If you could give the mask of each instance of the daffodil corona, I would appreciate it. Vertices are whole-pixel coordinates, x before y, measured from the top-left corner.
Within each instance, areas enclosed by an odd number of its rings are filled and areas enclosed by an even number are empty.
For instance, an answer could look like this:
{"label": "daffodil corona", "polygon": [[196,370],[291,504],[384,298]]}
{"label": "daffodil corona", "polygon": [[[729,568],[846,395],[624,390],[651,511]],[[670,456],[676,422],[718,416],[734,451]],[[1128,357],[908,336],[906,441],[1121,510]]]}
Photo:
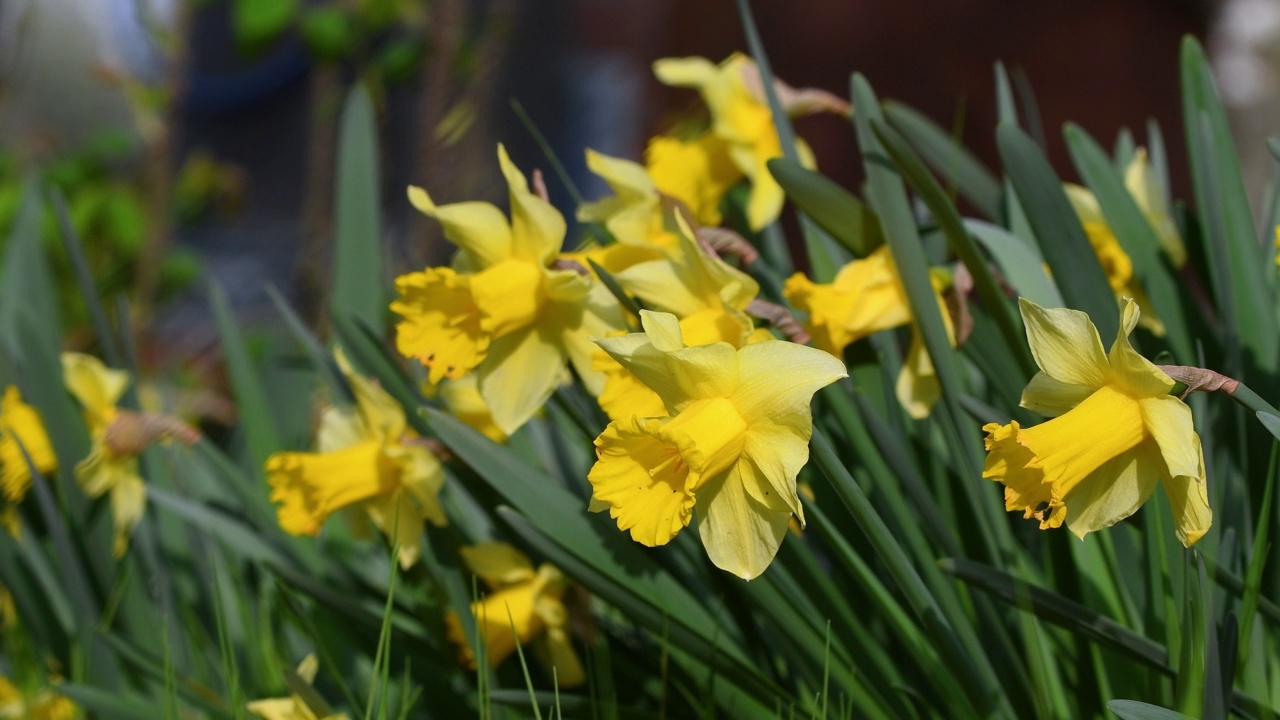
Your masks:
{"label": "daffodil corona", "polygon": [[628,417],[612,422],[596,440],[597,461],[588,475],[593,488],[592,509],[607,510],[636,541],[649,546],[666,544],[693,519],[696,506],[699,535],[714,565],[745,579],[757,577],[772,562],[793,514],[803,522],[803,512],[796,490],[796,476],[808,459],[808,444],[812,431],[810,400],[817,389],[846,376],[843,364],[824,351],[783,341],[760,342],[737,348],[723,341],[696,347],[685,346],[678,319],[671,314],[641,311],[644,332],[596,341],[615,359],[661,397],[669,417],[657,418]]}
{"label": "daffodil corona", "polygon": [[1032,428],[1021,428],[1018,422],[985,425],[988,455],[983,476],[1004,483],[1006,509],[1039,519],[1042,530],[1064,524],[1079,537],[1114,524],[1135,512],[1160,482],[1172,505],[1177,536],[1188,547],[1208,532],[1213,518],[1208,504],[1203,454],[1188,405],[1168,394],[1175,381],[1132,349],[1127,337],[1139,320],[1139,308],[1129,299],[1123,309],[1121,327],[1109,354],[1105,354],[1096,329],[1085,313],[1068,309],[1045,309],[1023,298],[1020,305],[1030,347],[1040,370],[1023,392],[1022,406],[1054,419]]}

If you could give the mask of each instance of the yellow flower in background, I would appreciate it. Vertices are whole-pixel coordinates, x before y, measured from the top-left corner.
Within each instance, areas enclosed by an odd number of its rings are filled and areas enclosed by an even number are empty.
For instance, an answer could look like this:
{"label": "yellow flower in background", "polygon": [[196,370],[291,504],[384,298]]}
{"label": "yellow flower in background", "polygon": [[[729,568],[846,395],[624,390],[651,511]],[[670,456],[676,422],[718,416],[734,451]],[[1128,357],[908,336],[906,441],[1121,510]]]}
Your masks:
{"label": "yellow flower in background", "polygon": [[[650,245],[663,250],[675,250],[678,244],[676,234],[668,225],[660,193],[644,166],[626,159],[613,157],[588,149],[586,153],[586,165],[595,174],[605,180],[615,195],[581,206],[577,214],[578,221],[603,223],[620,244],[645,246]],[[659,257],[659,253],[650,253],[649,258]]]}
{"label": "yellow flower in background", "polygon": [[1151,167],[1146,149],[1138,148],[1126,168],[1124,182],[1126,188],[1158,235],[1162,246],[1176,269],[1182,267],[1186,261],[1186,250],[1170,212],[1165,190]]}
{"label": "yellow flower in background", "polygon": [[440,462],[407,425],[403,409],[388,393],[372,382],[353,373],[343,357],[337,359],[357,399],[354,408],[328,407],[322,414],[317,440],[317,452],[284,452],[271,455],[264,464],[273,502],[279,503],[278,518],[282,528],[293,535],[317,535],[332,513],[352,505],[363,509],[382,534],[399,546],[399,562],[404,569],[413,566],[420,556],[420,542],[426,520],[440,527],[448,522],[437,496],[445,481]]}
{"label": "yellow flower in background", "polygon": [[[558,568],[546,563],[535,569],[527,557],[508,544],[493,542],[461,548],[462,557],[468,568],[486,584],[491,592],[480,601],[471,604],[471,611],[477,622],[478,633],[485,646],[485,656],[491,667],[497,667],[516,650],[517,644],[527,649],[531,643],[535,654],[549,671],[553,668],[559,687],[574,687],[585,681],[585,672],[571,641],[568,630],[568,613],[561,599],[569,584]],[[469,666],[475,667],[476,659],[466,640],[459,617],[451,613],[446,618],[448,634]]]}
{"label": "yellow flower in background", "polygon": [[98,358],[78,353],[63,353],[62,358],[64,382],[71,393],[81,404],[92,443],[89,455],[77,464],[75,471],[78,482],[87,495],[94,499],[108,494],[115,531],[113,552],[118,557],[127,549],[129,537],[144,513],[146,500],[146,487],[139,473],[138,453],[141,449],[132,437],[122,437],[121,428],[128,427],[131,414],[122,415],[117,405],[130,383],[129,375],[123,371],[108,369]]}
{"label": "yellow flower in background", "polygon": [[[348,714],[333,712],[316,693],[311,693],[308,699],[297,693],[285,698],[266,699],[249,702],[246,707],[252,713],[265,720],[348,720]],[[309,685],[313,685],[318,669],[318,662],[314,654],[310,654],[305,657],[296,670],[296,674]],[[314,704],[324,705],[321,707],[313,707]]]}
{"label": "yellow flower in background", "polygon": [[44,475],[57,470],[57,460],[43,423],[37,410],[24,402],[17,387],[8,385],[0,399],[0,488],[3,498],[9,503],[15,505],[23,500],[32,482],[31,466]]}
{"label": "yellow flower in background", "polygon": [[[655,76],[666,85],[698,89],[712,117],[711,132],[726,145],[727,154],[737,169],[751,181],[752,187],[746,210],[751,230],[759,230],[777,218],[784,202],[784,193],[767,168],[767,161],[782,156],[782,148],[765,96],[759,70],[753,60],[736,52],[719,65],[700,57],[660,59],[654,63]],[[783,109],[792,116],[824,111],[848,114],[849,104],[826,92],[810,89],[796,90],[778,81],[776,86]],[[797,151],[805,165],[814,166],[813,154],[803,142],[797,142]]]}
{"label": "yellow flower in background", "polygon": [[[659,260],[635,265],[617,274],[615,278],[624,289],[638,298],[653,310],[672,313],[678,317],[681,334],[687,346],[725,342],[738,349],[751,341],[774,339],[767,330],[755,331],[753,320],[744,312],[748,305],[758,295],[759,287],[754,279],[717,258],[711,257],[692,240],[690,230],[683,220],[678,220],[681,253],[673,260]],[[666,415],[660,397],[633,374],[601,349],[594,354],[595,367],[606,375],[605,389],[597,400],[612,420],[621,420],[632,416],[655,417]]]}
{"label": "yellow flower in background", "polygon": [[1127,338],[1139,320],[1139,309],[1132,300],[1126,301],[1119,332],[1108,356],[1104,351],[1096,329],[1085,313],[1067,309],[1045,309],[1023,298],[1020,306],[1031,349],[1040,371],[1023,391],[1022,406],[1054,419],[1032,428],[1021,428],[1018,423],[985,425],[988,455],[983,476],[1004,483],[1006,509],[1039,519],[1042,530],[1066,524],[1078,538],[1131,516],[1160,482],[1171,502],[1178,539],[1189,548],[1210,529],[1213,515],[1208,504],[1203,456],[1189,406],[1169,394],[1175,383],[1163,372],[1133,350]]}
{"label": "yellow flower in background", "polygon": [[7,678],[0,676],[0,720],[74,720],[81,717],[80,708],[71,700],[48,689],[43,689],[28,697]]}
{"label": "yellow flower in background", "polygon": [[[840,269],[830,284],[817,284],[801,273],[794,274],[785,283],[783,296],[798,309],[808,314],[809,318],[804,324],[817,347],[840,358],[849,344],[876,333],[912,323],[910,306],[888,246],[882,245],[865,258],[852,261]],[[901,405],[916,419],[927,417],[941,392],[931,359],[917,330],[913,337],[896,384],[896,394]],[[941,294],[950,283],[944,271],[931,269],[931,279],[950,341],[954,347],[956,340],[951,318]]]}
{"label": "yellow flower in background", "polygon": [[447,238],[460,247],[452,268],[440,267],[403,275],[395,280],[399,296],[390,308],[403,318],[397,325],[397,348],[406,356],[418,358],[429,368],[430,382],[458,378],[474,370],[478,375],[479,388],[500,430],[509,435],[528,420],[567,376],[565,361],[571,362],[593,395],[601,391],[604,378],[591,369],[591,338],[622,327],[622,314],[615,298],[602,284],[576,270],[553,267],[567,229],[563,217],[550,204],[530,192],[527,181],[499,145],[499,161],[510,190],[511,221],[494,205],[473,201],[437,206],[423,189],[411,186],[408,197],[417,209],[440,222]]}
{"label": "yellow flower in background", "polygon": [[663,134],[651,138],[645,150],[645,167],[656,189],[686,206],[700,225],[719,226],[722,221],[720,205],[726,193],[745,176],[729,155],[728,145],[712,132],[705,132],[692,139],[683,139]]}
{"label": "yellow flower in background", "polygon": [[592,509],[608,508],[612,518],[638,542],[651,547],[668,543],[692,518],[696,504],[700,537],[714,565],[745,579],[757,577],[772,562],[793,514],[803,522],[803,512],[796,490],[796,476],[807,461],[812,425],[810,402],[815,391],[847,375],[842,363],[824,351],[784,341],[753,343],[738,349],[724,342],[686,348],[675,315],[641,311],[644,332],[596,341],[614,358],[659,395],[670,417],[656,418],[631,417],[612,422],[596,440],[597,461],[588,475],[593,488]]}

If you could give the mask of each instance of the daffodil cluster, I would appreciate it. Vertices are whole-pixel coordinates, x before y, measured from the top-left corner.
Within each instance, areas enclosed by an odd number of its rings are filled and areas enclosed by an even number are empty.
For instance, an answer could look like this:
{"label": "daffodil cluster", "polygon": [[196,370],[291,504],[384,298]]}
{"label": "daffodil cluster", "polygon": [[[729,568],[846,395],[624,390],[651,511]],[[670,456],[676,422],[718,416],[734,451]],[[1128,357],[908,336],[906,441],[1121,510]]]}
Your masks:
{"label": "daffodil cluster", "polygon": [[1178,538],[1189,547],[1202,537],[1211,527],[1203,454],[1188,405],[1170,394],[1175,381],[1133,349],[1127,337],[1139,321],[1139,307],[1130,299],[1124,305],[1120,329],[1108,355],[1104,351],[1097,330],[1084,312],[1067,309],[1045,309],[1023,298],[1020,305],[1032,353],[1040,370],[1023,392],[1021,405],[1053,419],[1036,427],[1022,428],[1018,422],[985,425],[988,455],[983,476],[1005,484],[1005,508],[1038,519],[1043,530],[1065,524],[1078,537],[1105,528],[1133,514],[1160,483],[1170,499]]}

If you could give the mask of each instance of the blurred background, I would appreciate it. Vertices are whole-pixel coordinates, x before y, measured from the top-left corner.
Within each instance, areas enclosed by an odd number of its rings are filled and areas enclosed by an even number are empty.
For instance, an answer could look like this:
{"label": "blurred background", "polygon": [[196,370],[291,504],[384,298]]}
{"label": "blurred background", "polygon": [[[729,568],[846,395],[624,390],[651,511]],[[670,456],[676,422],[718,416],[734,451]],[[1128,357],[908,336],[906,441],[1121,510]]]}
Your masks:
{"label": "blurred background", "polygon": [[[584,147],[639,160],[647,138],[701,107],[696,94],[657,85],[649,66],[659,56],[703,55],[718,61],[746,44],[731,0],[4,0],[0,5],[0,245],[17,212],[24,182],[37,170],[62,191],[105,296],[127,296],[142,337],[143,364],[164,367],[212,353],[215,340],[205,301],[206,279],[221,282],[245,323],[266,322],[274,313],[264,287],[277,286],[310,319],[322,325],[332,224],[336,136],[343,102],[354,83],[364,83],[373,98],[379,130],[384,243],[392,272],[445,262],[450,251],[435,227],[413,212],[403,197],[406,184],[422,184],[438,201],[503,200],[493,147],[504,141],[521,169],[547,168],[547,161],[513,104],[543,133],[588,200],[607,192],[582,163]],[[757,1],[753,5],[776,73],[793,85],[821,87],[847,97],[850,70],[864,73],[881,94],[917,108],[954,133],[994,168],[994,62],[1005,62],[1023,99],[1035,97],[1024,122],[1041,138],[1063,177],[1075,177],[1061,140],[1062,123],[1072,120],[1106,143],[1128,127],[1141,144],[1149,118],[1159,122],[1168,141],[1175,197],[1188,194],[1178,95],[1178,41],[1187,32],[1206,40],[1235,123],[1247,179],[1260,192],[1273,164],[1263,144],[1280,117],[1280,0],[1086,0],[1032,3],[998,0],[872,2],[868,0]],[[813,144],[822,171],[855,190],[861,182],[851,126],[826,114],[800,120],[797,129]],[[551,198],[572,219],[570,194],[549,174]],[[46,230],[56,246],[56,226],[49,217]]]}

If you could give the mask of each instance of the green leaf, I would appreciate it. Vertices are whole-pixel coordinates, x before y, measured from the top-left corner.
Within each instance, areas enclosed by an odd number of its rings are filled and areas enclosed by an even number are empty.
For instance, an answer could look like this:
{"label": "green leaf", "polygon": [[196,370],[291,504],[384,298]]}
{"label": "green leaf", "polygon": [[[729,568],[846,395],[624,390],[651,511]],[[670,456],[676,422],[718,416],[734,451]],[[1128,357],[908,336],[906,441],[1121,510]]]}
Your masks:
{"label": "green leaf", "polygon": [[151,717],[158,718],[164,716],[164,712],[154,701],[116,691],[108,691],[97,687],[81,684],[63,683],[55,686],[56,692],[70,699],[91,713],[93,717],[108,720],[134,720],[138,718]]}
{"label": "green leaf", "polygon": [[261,52],[289,28],[300,10],[300,0],[234,0],[232,11],[232,23],[237,45],[251,53]]}
{"label": "green leaf", "polygon": [[1005,124],[997,128],[997,144],[1009,178],[1026,213],[1041,250],[1053,274],[1067,306],[1088,313],[1102,338],[1115,338],[1119,323],[1119,313],[1113,292],[1084,230],[1063,190],[1062,185],[1042,151],[1027,134],[1015,126]]}
{"label": "green leaf", "polygon": [[782,158],[775,158],[766,162],[770,172],[797,207],[857,257],[864,257],[883,243],[883,235],[878,220],[868,207],[855,196],[834,182],[817,172],[803,167],[798,162]]}
{"label": "green leaf", "polygon": [[1280,335],[1266,273],[1275,273],[1275,268],[1263,262],[1265,255],[1259,243],[1227,117],[1218,95],[1210,66],[1199,43],[1188,35],[1182,42],[1181,59],[1184,128],[1186,132],[1192,177],[1202,237],[1209,246],[1207,254],[1219,310],[1228,332],[1249,356],[1253,366],[1274,373],[1280,358]]}
{"label": "green leaf", "polygon": [[1046,307],[1062,307],[1064,303],[1058,287],[1044,270],[1045,262],[1039,248],[997,225],[977,220],[969,219],[964,222],[966,228],[992,257],[1001,270],[1004,277],[1018,294]]}
{"label": "green leaf", "polygon": [[1123,720],[1196,720],[1193,717],[1171,710],[1141,702],[1130,700],[1112,700],[1107,703],[1108,709]]}
{"label": "green leaf", "polygon": [[260,476],[266,459],[280,448],[277,425],[267,401],[267,395],[220,285],[215,282],[209,286],[209,300],[221,341],[222,350],[236,401],[240,426],[249,450],[253,476]]}
{"label": "green leaf", "polygon": [[901,135],[883,121],[873,118],[870,126],[905,178],[929,208],[954,253],[959,257],[971,274],[979,299],[993,316],[1010,353],[1014,355],[1028,380],[1037,370],[1026,343],[1018,312],[997,284],[985,260],[965,228],[958,210]]}
{"label": "green leaf", "polygon": [[339,7],[335,5],[321,7],[307,11],[300,22],[300,32],[309,50],[317,59],[327,62],[334,62],[343,58],[353,47],[356,41],[356,29],[351,18]]}
{"label": "green leaf", "polygon": [[988,218],[993,219],[1000,217],[1002,191],[999,180],[971,153],[957,140],[924,115],[908,106],[890,100],[884,102],[883,113],[889,123],[904,136],[929,164],[946,182],[948,188],[954,188]]}
{"label": "green leaf", "polygon": [[383,244],[380,232],[379,205],[380,180],[374,111],[368,91],[363,85],[355,85],[347,98],[340,125],[336,174],[334,226],[335,230],[334,273],[332,307],[335,314],[353,314],[381,335],[385,330],[387,300],[383,266]]}
{"label": "green leaf", "polygon": [[1125,186],[1120,173],[1099,145],[1079,125],[1067,124],[1064,133],[1069,151],[1079,173],[1096,198],[1109,226],[1123,248],[1132,258],[1136,275],[1148,294],[1166,328],[1168,341],[1179,363],[1192,363],[1196,361],[1181,300],[1180,282],[1165,259],[1159,237],[1140,207]]}
{"label": "green leaf", "polygon": [[[50,352],[56,353],[61,344],[61,326],[53,277],[41,238],[41,228],[44,210],[44,204],[39,181],[34,175],[23,180],[22,200],[5,246],[0,275],[0,342],[5,346],[15,342],[19,334],[20,317],[27,314],[33,322],[31,326],[36,332],[35,339]],[[17,355],[17,348],[9,348],[12,354]]]}

